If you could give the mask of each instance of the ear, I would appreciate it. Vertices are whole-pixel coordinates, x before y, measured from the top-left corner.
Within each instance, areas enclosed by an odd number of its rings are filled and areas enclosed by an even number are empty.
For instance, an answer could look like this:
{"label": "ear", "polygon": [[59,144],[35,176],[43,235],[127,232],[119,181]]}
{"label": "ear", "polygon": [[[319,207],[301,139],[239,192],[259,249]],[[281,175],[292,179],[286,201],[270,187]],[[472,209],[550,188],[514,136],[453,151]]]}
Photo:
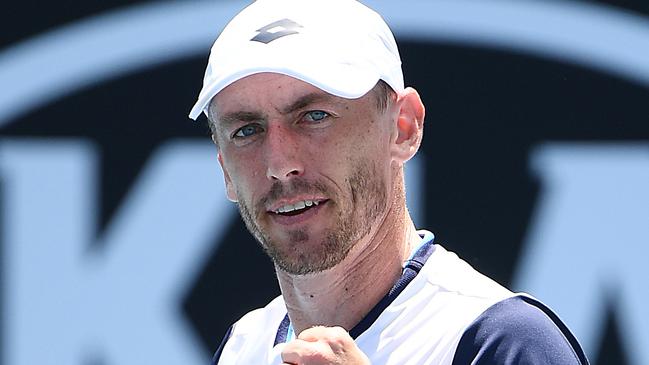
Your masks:
{"label": "ear", "polygon": [[409,87],[404,90],[397,98],[395,105],[398,109],[396,123],[396,138],[392,145],[392,156],[394,160],[400,163],[404,163],[413,157],[418,150],[423,136],[423,126],[425,114],[425,109],[420,97],[416,90]]}
{"label": "ear", "polygon": [[217,158],[221,167],[224,177],[225,184],[226,188],[226,195],[229,201],[236,202],[238,201],[235,189],[234,188],[230,177],[224,165],[224,163],[222,157],[220,153],[218,153]]}

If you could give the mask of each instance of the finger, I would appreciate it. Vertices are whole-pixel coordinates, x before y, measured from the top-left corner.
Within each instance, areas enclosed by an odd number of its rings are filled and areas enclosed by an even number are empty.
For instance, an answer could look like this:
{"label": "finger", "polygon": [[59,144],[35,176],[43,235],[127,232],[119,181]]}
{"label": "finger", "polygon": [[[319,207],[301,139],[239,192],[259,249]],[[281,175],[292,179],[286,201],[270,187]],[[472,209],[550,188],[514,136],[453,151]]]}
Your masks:
{"label": "finger", "polygon": [[333,327],[315,326],[314,327],[308,328],[302,331],[297,337],[299,339],[312,342],[314,341],[323,340],[345,338],[349,338],[351,339],[347,331],[343,328],[338,326]]}
{"label": "finger", "polygon": [[302,364],[326,364],[328,359],[333,355],[329,346],[322,342],[310,342],[299,339],[296,339],[286,344],[281,353],[281,358],[285,363],[301,365]]}
{"label": "finger", "polygon": [[317,327],[313,327],[303,331],[298,336],[299,339],[309,342],[317,342],[319,341],[325,344],[335,353],[339,353],[349,347],[355,346],[354,341],[346,330],[341,327],[324,327],[321,326]]}
{"label": "finger", "polygon": [[305,329],[297,335],[297,339],[311,342],[316,341],[324,337],[326,333],[326,327],[322,326],[316,326]]}

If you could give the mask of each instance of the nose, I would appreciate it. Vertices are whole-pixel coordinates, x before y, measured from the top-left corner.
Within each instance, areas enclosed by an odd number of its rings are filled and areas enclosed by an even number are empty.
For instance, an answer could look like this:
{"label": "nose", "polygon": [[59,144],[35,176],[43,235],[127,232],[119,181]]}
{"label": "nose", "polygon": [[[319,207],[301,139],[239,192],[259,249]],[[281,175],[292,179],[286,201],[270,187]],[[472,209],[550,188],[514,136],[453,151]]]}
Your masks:
{"label": "nose", "polygon": [[301,156],[299,136],[288,127],[280,124],[269,123],[266,138],[267,178],[271,180],[287,181],[292,178],[300,176],[304,174],[303,156]]}

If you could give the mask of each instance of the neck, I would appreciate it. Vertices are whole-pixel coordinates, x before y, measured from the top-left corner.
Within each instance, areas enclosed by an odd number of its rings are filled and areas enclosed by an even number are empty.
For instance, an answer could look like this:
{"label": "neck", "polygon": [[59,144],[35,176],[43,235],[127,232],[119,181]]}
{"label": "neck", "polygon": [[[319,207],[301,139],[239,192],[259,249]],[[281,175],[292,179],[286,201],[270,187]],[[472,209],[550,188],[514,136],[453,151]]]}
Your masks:
{"label": "neck", "polygon": [[345,259],[333,268],[319,273],[306,275],[291,275],[276,268],[280,286],[295,333],[299,333],[303,330],[317,325],[330,326],[340,326],[348,330],[354,327],[389,291],[401,276],[403,262],[409,257],[411,249],[420,240],[413,223],[405,207],[405,199],[397,198],[383,219],[376,224],[368,235],[357,242]]}

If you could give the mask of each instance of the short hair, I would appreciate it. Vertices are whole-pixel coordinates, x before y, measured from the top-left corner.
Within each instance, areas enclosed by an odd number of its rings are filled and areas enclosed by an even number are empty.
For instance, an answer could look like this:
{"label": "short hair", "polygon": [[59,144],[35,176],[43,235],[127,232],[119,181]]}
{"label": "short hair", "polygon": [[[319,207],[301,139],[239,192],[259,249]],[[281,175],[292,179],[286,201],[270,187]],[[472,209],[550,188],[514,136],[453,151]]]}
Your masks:
{"label": "short hair", "polygon": [[385,112],[388,108],[391,102],[396,99],[396,93],[384,80],[379,80],[373,89],[374,94],[375,92],[377,110],[381,113]]}

